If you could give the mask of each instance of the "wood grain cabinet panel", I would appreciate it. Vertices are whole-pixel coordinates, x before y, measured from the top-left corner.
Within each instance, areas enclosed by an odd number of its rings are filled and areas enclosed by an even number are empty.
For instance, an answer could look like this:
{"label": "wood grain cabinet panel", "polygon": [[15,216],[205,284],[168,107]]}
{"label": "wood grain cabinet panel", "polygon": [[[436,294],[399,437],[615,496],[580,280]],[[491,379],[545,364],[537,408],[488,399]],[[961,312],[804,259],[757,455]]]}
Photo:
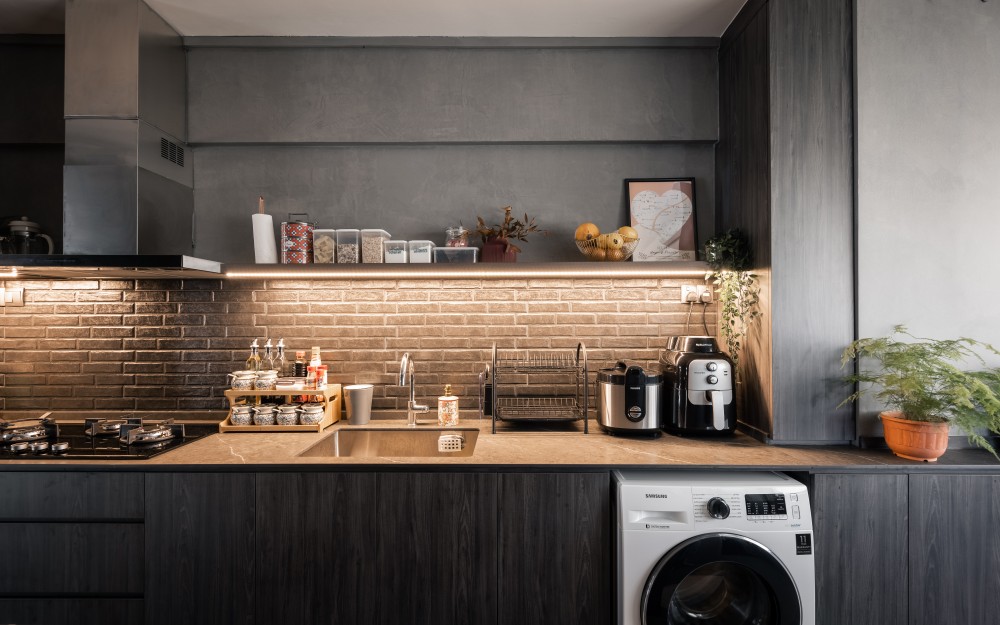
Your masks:
{"label": "wood grain cabinet panel", "polygon": [[500,523],[499,621],[501,625],[522,625],[564,623],[603,625],[612,621],[611,601],[610,490],[609,473],[503,474],[501,478],[499,503]]}
{"label": "wood grain cabinet panel", "polygon": [[252,624],[257,580],[254,571],[254,552],[255,494],[253,474],[220,473],[152,473],[146,475],[146,553],[145,620],[147,625],[199,625]]}
{"label": "wood grain cabinet panel", "polygon": [[496,623],[498,594],[497,589],[497,476],[493,474],[457,473],[383,473],[378,478],[376,549],[377,583],[380,594],[378,604],[378,622],[386,625],[413,624],[458,625]]}
{"label": "wood grain cabinet panel", "polygon": [[907,600],[907,475],[821,474],[815,476],[812,497],[814,523],[817,596],[817,624],[822,625],[908,625]]}
{"label": "wood grain cabinet panel", "polygon": [[79,472],[53,472],[0,472],[0,520],[90,520],[95,519],[118,520],[141,520],[143,516],[143,473]]}
{"label": "wood grain cabinet panel", "polygon": [[909,508],[910,512],[909,581],[910,625],[960,625],[997,623],[1000,600],[1000,504],[1000,476],[986,475],[935,475],[913,474],[910,478]]}
{"label": "wood grain cabinet panel", "polygon": [[23,625],[143,625],[143,603],[141,599],[44,598],[46,599],[0,599],[0,622]]}
{"label": "wood grain cabinet panel", "polygon": [[270,473],[257,475],[256,552],[259,583],[257,598],[257,622],[290,625],[350,624],[361,625],[375,623],[375,606],[387,597],[375,579],[375,475],[370,473]]}

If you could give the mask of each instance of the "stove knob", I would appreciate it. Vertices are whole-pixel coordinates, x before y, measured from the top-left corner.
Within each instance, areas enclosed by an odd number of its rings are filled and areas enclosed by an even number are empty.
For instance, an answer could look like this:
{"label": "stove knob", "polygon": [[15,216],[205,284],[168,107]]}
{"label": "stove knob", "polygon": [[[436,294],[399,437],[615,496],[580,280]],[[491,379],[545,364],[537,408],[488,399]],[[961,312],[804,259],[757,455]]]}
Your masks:
{"label": "stove knob", "polygon": [[29,445],[27,442],[18,442],[10,445],[10,450],[14,453],[24,453],[28,451]]}
{"label": "stove knob", "polygon": [[718,377],[715,375],[711,375],[707,376],[707,383],[710,384],[717,384],[718,382]]}
{"label": "stove knob", "polygon": [[57,454],[61,454],[67,452],[69,448],[69,443],[62,440],[62,442],[51,443],[51,449],[52,453]]}
{"label": "stove knob", "polygon": [[31,451],[37,453],[43,453],[49,450],[49,445],[48,441],[38,441],[30,443],[30,447]]}
{"label": "stove knob", "polygon": [[707,363],[706,368],[709,371],[716,371],[718,368],[718,364],[714,362],[711,362]]}
{"label": "stove knob", "polygon": [[707,506],[709,514],[716,519],[725,519],[729,517],[730,513],[730,507],[721,497],[713,497],[708,501]]}

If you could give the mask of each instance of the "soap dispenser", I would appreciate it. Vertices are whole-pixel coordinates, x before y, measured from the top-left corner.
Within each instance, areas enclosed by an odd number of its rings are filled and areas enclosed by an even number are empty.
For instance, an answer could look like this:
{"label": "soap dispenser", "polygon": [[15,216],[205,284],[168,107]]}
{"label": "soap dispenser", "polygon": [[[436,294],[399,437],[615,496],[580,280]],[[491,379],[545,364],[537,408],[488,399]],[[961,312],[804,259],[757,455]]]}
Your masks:
{"label": "soap dispenser", "polygon": [[444,394],[438,398],[438,420],[439,426],[456,426],[459,422],[459,412],[458,397],[452,394],[451,384],[445,385]]}

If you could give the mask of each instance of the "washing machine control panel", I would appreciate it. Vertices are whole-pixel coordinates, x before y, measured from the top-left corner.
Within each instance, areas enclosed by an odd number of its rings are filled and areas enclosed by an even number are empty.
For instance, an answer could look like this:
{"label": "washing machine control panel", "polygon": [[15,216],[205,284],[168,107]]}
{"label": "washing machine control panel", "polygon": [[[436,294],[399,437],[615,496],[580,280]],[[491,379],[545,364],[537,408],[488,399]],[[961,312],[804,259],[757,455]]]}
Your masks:
{"label": "washing machine control panel", "polygon": [[787,511],[784,494],[746,494],[745,499],[746,513],[748,518],[752,520],[755,518],[761,520],[787,520]]}

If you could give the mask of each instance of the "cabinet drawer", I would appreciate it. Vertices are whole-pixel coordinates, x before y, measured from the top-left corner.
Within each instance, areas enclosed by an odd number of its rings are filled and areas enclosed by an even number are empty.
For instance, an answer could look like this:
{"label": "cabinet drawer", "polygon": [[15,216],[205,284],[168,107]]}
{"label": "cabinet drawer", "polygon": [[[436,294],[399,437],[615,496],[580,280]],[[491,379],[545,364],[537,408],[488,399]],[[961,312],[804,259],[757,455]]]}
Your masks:
{"label": "cabinet drawer", "polygon": [[0,569],[0,595],[19,596],[100,594],[141,596],[143,589],[143,525],[135,523],[0,523],[0,532],[6,546],[3,556],[4,562]]}
{"label": "cabinet drawer", "polygon": [[143,607],[141,599],[6,599],[0,598],[0,622],[21,625],[141,625],[143,621]]}
{"label": "cabinet drawer", "polygon": [[141,520],[143,516],[143,473],[2,472],[0,476],[0,521],[37,519],[42,520]]}

